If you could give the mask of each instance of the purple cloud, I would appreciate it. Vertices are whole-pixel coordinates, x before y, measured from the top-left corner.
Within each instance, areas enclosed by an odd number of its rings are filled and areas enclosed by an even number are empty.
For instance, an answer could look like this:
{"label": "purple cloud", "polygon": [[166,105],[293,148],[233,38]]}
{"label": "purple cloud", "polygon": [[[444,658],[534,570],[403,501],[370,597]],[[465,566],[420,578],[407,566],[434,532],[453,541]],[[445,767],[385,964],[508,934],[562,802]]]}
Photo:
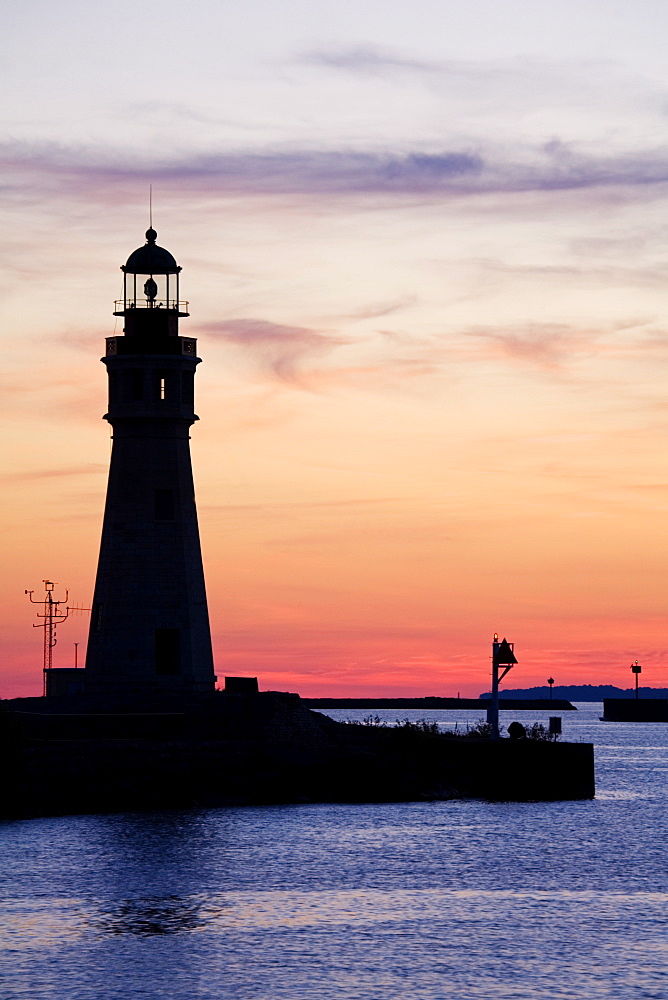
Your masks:
{"label": "purple cloud", "polygon": [[504,356],[527,361],[548,368],[556,368],[560,366],[564,358],[590,341],[590,335],[575,330],[569,326],[556,324],[533,324],[521,330],[507,330],[480,328],[469,331],[470,335],[485,340],[491,345],[496,346],[498,353]]}
{"label": "purple cloud", "polygon": [[442,71],[439,64],[427,61],[402,57],[370,45],[360,45],[355,47],[317,50],[304,53],[298,60],[302,63],[370,75],[382,75],[398,71],[405,71],[429,74]]}
{"label": "purple cloud", "polygon": [[367,195],[447,197],[486,193],[606,189],[612,187],[646,188],[668,183],[668,150],[659,148],[629,153],[609,153],[579,149],[554,140],[540,147],[524,147],[511,151],[490,146],[486,152],[474,149],[415,150],[404,152],[356,150],[276,149],[196,153],[186,158],[141,161],[124,153],[16,143],[0,144],[0,162],[7,178],[5,195],[38,185],[47,197],[56,193],[117,199],[122,191],[159,180],[163,187],[220,195],[363,196]]}
{"label": "purple cloud", "polygon": [[647,319],[638,317],[599,328],[586,327],[564,324],[535,322],[523,324],[518,328],[480,326],[464,331],[465,335],[486,343],[493,357],[501,357],[530,363],[546,369],[563,371],[567,363],[577,358],[590,357],[603,354],[619,358],[646,355],[651,351],[658,358],[666,348],[666,338],[662,331],[647,330]]}
{"label": "purple cloud", "polygon": [[199,330],[238,346],[251,356],[263,371],[268,372],[281,381],[308,388],[301,366],[307,358],[321,357],[337,347],[350,343],[342,338],[325,335],[317,331],[302,327],[277,324],[266,320],[250,318],[243,318],[212,324],[200,325]]}

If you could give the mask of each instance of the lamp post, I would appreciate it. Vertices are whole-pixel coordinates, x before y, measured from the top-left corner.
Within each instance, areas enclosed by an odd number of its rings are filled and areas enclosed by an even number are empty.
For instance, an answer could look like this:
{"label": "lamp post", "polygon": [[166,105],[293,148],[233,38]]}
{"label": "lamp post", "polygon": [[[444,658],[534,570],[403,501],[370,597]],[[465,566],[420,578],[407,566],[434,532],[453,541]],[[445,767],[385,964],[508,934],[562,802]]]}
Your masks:
{"label": "lamp post", "polygon": [[551,702],[553,695],[553,688],[554,682],[555,684],[554,678],[551,677],[547,679],[547,682],[549,686],[549,698]]}
{"label": "lamp post", "polygon": [[637,660],[631,665],[631,669],[635,677],[635,698],[638,699],[639,695],[639,676],[642,670],[642,669]]}

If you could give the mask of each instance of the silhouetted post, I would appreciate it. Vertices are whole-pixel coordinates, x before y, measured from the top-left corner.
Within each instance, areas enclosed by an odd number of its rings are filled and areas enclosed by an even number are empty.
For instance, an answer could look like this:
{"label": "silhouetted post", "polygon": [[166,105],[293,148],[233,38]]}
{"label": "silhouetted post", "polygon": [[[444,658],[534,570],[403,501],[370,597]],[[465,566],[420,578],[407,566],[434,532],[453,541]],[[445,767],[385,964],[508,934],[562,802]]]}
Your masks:
{"label": "silhouetted post", "polygon": [[[491,728],[491,739],[499,739],[499,683],[517,661],[513,651],[514,644],[508,643],[506,639],[499,641],[498,634],[495,633],[492,645],[492,685],[490,705],[487,712],[487,721]],[[499,675],[499,666],[505,666],[503,672]]]}
{"label": "silhouetted post", "polygon": [[491,696],[490,705],[487,711],[487,722],[491,727],[491,732],[492,738],[499,738],[498,714],[499,710],[498,705],[498,664],[497,660],[498,648],[500,644],[498,640],[498,634],[495,633],[492,645],[492,675]]}
{"label": "silhouetted post", "polygon": [[550,677],[551,678],[548,678],[547,682],[549,686],[549,699],[552,700],[553,694],[553,692],[554,678]]}
{"label": "silhouetted post", "polygon": [[635,698],[638,699],[639,695],[639,676],[642,670],[642,668],[636,659],[634,664],[630,667],[632,671],[635,676]]}

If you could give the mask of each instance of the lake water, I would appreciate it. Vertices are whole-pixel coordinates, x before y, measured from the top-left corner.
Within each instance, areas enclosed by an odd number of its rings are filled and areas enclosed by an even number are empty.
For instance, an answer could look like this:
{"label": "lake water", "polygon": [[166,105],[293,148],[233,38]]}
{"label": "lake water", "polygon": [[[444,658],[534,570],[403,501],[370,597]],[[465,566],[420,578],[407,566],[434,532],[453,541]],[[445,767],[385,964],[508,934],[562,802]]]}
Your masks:
{"label": "lake water", "polygon": [[[598,793],[594,801],[555,803],[488,803],[476,801],[358,805],[314,805],[52,818],[0,825],[0,997],[4,1000],[222,1000],[390,1000],[585,999],[668,998],[668,724],[600,723],[601,706],[588,704],[575,713],[563,713],[564,738],[595,742]],[[374,712],[385,718],[434,718],[449,728],[477,722],[481,712]],[[546,720],[546,714],[503,713],[501,722]],[[346,719],[370,713],[329,713]]]}

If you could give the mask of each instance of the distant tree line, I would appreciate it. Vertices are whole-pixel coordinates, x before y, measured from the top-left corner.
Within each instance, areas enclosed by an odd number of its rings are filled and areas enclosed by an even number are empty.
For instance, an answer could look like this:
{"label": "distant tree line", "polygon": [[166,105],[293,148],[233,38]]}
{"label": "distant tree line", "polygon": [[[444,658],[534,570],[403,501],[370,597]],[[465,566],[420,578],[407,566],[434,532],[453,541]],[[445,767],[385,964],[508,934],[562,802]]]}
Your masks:
{"label": "distant tree line", "polygon": [[[566,699],[570,701],[587,701],[598,702],[606,698],[635,698],[635,688],[624,689],[611,685],[587,685],[574,685],[554,686],[552,693],[553,699]],[[550,691],[549,686],[538,686],[529,688],[515,689],[504,689],[500,694],[501,701],[505,698],[520,699],[537,699],[550,697]],[[661,688],[639,687],[639,696],[645,698],[668,698],[668,688]],[[479,695],[479,699],[489,699],[491,695],[490,691]]]}

